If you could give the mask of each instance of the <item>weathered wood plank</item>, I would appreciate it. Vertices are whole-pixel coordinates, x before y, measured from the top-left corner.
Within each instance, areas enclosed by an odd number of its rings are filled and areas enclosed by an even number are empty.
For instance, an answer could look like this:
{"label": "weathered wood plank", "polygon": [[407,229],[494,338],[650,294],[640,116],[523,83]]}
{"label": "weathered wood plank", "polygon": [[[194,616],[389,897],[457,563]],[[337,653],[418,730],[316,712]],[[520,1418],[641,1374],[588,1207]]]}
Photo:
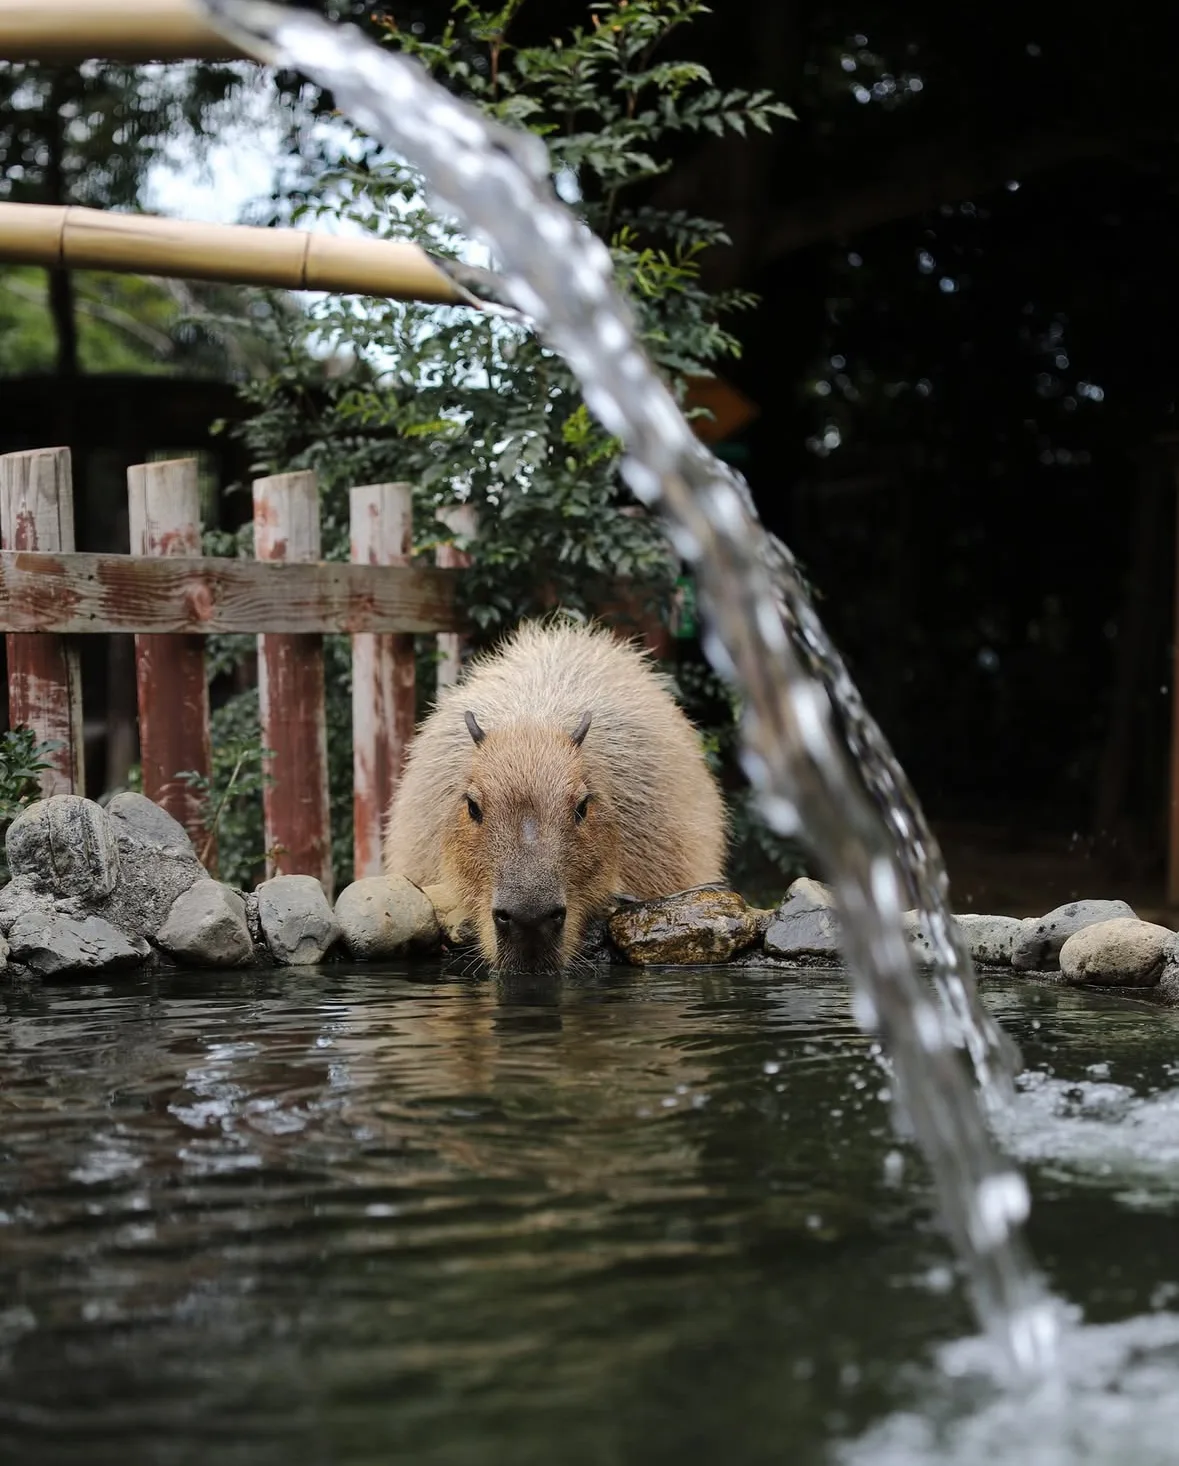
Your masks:
{"label": "weathered wood plank", "polygon": [[[208,777],[212,768],[209,703],[203,637],[189,634],[136,636],[135,643],[140,752],[144,793],[183,824],[208,870],[216,874],[216,841],[205,828],[201,795],[176,776],[190,770]],[[201,555],[199,466],[194,458],[131,466],[127,472],[131,550],[134,555],[195,558]]]}
{"label": "weathered wood plank", "polygon": [[[439,689],[456,684],[460,673],[465,640],[457,627],[445,631],[437,637],[438,658],[437,673],[437,685]],[[462,503],[439,511],[437,516],[458,539],[473,540],[477,532],[477,517],[473,504]],[[469,552],[452,543],[438,546],[435,554],[436,566],[451,571],[460,571],[470,566],[472,557]]]}
{"label": "weathered wood plank", "polygon": [[[384,818],[401,773],[415,723],[415,651],[413,635],[357,633],[352,641],[354,878],[376,876],[382,872],[382,839]],[[350,493],[350,554],[354,563],[377,565],[409,565],[413,547],[411,486],[403,483],[386,483],[353,488]]]}
{"label": "weathered wood plank", "polygon": [[[331,900],[333,880],[327,762],[324,665],[322,635],[269,633],[258,636],[260,713],[263,744],[272,752],[263,802],[268,874],[306,874],[318,879]],[[321,553],[318,488],[314,472],[297,472],[258,479],[253,484],[255,553],[259,562],[279,560],[317,562]]]}
{"label": "weathered wood plank", "polygon": [[295,563],[71,553],[49,554],[7,549],[0,554],[0,631],[72,634],[127,632],[138,634],[256,632],[296,634],[426,632],[458,630],[462,623],[455,605],[456,572],[426,566],[390,567],[329,562]]}
{"label": "weathered wood plank", "polygon": [[[61,636],[10,635],[6,637],[10,726],[28,725],[38,737],[61,745],[50,757],[52,766],[41,775],[41,794],[84,793],[84,754],[79,653]],[[15,453],[0,457],[0,544],[18,558],[26,551],[74,551],[74,525],[70,450],[56,448]],[[4,632],[42,630],[39,625],[23,625],[0,622]]]}

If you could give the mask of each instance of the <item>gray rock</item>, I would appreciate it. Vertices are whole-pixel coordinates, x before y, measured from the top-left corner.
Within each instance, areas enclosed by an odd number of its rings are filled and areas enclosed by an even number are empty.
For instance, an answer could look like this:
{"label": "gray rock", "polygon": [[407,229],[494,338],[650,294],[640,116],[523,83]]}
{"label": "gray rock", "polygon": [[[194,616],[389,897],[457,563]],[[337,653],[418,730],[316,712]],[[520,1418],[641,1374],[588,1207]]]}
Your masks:
{"label": "gray rock", "polygon": [[628,905],[609,918],[609,938],[630,962],[637,965],[668,964],[710,964],[724,962],[755,944],[759,937],[757,915],[736,892],[720,889],[703,889]]}
{"label": "gray rock", "polygon": [[114,828],[105,811],[96,802],[74,795],[58,795],[33,803],[14,820],[6,834],[7,861],[13,877],[27,877],[31,884],[55,896],[74,896],[94,904],[102,903],[114,889],[120,877],[120,856]]}
{"label": "gray rock", "polygon": [[240,894],[224,884],[207,878],[193,884],[176,898],[157,934],[158,945],[184,964],[214,967],[235,967],[249,964],[254,959],[254,947],[246,920],[244,900]]}
{"label": "gray rock", "polygon": [[923,966],[933,965],[933,948],[927,931],[918,913],[914,910],[902,912],[902,927],[911,952],[918,965]]}
{"label": "gray rock", "polygon": [[0,893],[0,931],[7,931],[20,916],[32,912],[65,915],[80,921],[93,914],[132,936],[154,938],[177,896],[206,875],[183,828],[164,811],[141,795],[128,793],[116,796],[107,810],[79,796],[55,796],[29,806],[8,829],[7,845],[12,881]]}
{"label": "gray rock", "polygon": [[178,897],[197,882],[209,879],[183,827],[151,801],[138,794],[126,793],[116,796],[108,807],[119,850],[120,876],[117,886],[99,912],[119,928],[154,940]]}
{"label": "gray rock", "polygon": [[595,966],[608,965],[614,960],[615,954],[609,935],[609,920],[603,917],[593,917],[587,923],[581,947],[580,956],[586,961]]}
{"label": "gray rock", "polygon": [[1059,952],[1060,968],[1065,980],[1072,984],[1144,988],[1157,985],[1161,979],[1166,961],[1175,939],[1175,933],[1168,928],[1131,917],[1113,919],[1086,926],[1068,938]]}
{"label": "gray rock", "polygon": [[1011,954],[1012,968],[1027,971],[1047,971],[1057,967],[1060,950],[1072,935],[1086,927],[1110,920],[1135,917],[1134,911],[1122,900],[1083,900],[1059,907],[1040,918],[1029,918],[1023,921],[1021,932],[1014,937]]}
{"label": "gray rock", "polygon": [[259,900],[256,892],[244,892],[243,895],[247,925],[252,939],[256,946],[264,945],[265,941],[259,909]]}
{"label": "gray rock", "polygon": [[27,875],[19,875],[12,878],[0,891],[0,931],[6,935],[19,918],[30,913],[37,912],[47,917],[56,911],[53,895],[42,888],[38,881]]}
{"label": "gray rock", "polygon": [[432,950],[439,944],[440,932],[434,906],[424,892],[403,876],[387,877],[380,876],[361,879],[346,887],[336,902],[335,915],[350,955],[361,960],[377,960],[402,955],[409,950]]}
{"label": "gray rock", "polygon": [[10,931],[9,944],[12,957],[42,977],[61,977],[141,965],[150,958],[151,950],[146,941],[128,938],[103,919],[92,916],[79,920],[64,915],[29,912],[17,918]]}
{"label": "gray rock", "polygon": [[447,885],[440,883],[421,888],[433,906],[442,939],[448,946],[461,947],[476,940],[476,932],[474,926],[466,917],[457,899]]}
{"label": "gray rock", "polygon": [[980,967],[1011,966],[1013,943],[1023,930],[1023,923],[1019,918],[968,913],[956,915],[955,920],[961,932],[973,963]]}
{"label": "gray rock", "polygon": [[777,915],[776,908],[751,908],[757,924],[758,935],[763,938]]}
{"label": "gray rock", "polygon": [[[974,964],[986,968],[1010,965],[1012,943],[1017,934],[1022,932],[1023,924],[1018,918],[968,914],[954,916],[953,920]],[[903,914],[904,928],[915,958],[923,966],[931,966],[933,962],[933,944],[925,924],[914,910]]]}
{"label": "gray rock", "polygon": [[258,916],[265,941],[275,961],[281,965],[313,965],[319,962],[341,936],[341,930],[321,885],[314,877],[302,875],[277,876],[261,884],[256,891]]}
{"label": "gray rock", "polygon": [[1166,1005],[1179,1008],[1179,937],[1174,936],[1165,953],[1163,970],[1158,984],[1154,991],[1155,996]]}
{"label": "gray rock", "polygon": [[792,883],[764,934],[764,950],[771,956],[789,958],[806,963],[834,963],[842,960],[839,919],[831,889],[816,881],[803,876]]}
{"label": "gray rock", "polygon": [[135,792],[125,791],[114,796],[106,806],[106,812],[114,826],[116,835],[132,840],[139,845],[196,860],[197,854],[184,827],[161,807],[143,795]]}

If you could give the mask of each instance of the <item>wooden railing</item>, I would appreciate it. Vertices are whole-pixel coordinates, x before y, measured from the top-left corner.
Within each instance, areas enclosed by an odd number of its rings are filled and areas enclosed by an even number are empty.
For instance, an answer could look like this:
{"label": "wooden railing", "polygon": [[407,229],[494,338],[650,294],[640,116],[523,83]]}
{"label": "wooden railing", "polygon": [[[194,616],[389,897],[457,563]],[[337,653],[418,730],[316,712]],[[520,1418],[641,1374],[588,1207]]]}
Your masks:
{"label": "wooden railing", "polygon": [[319,497],[314,473],[300,472],[259,479],[253,484],[255,561],[202,557],[197,462],[191,458],[139,465],[127,470],[132,554],[76,553],[69,450],[58,448],[0,455],[0,628],[6,635],[10,726],[23,724],[59,746],[43,782],[43,793],[84,792],[81,692],[75,636],[132,632],[135,637],[140,746],[144,791],[182,822],[215,868],[215,849],[202,825],[202,800],[180,773],[211,771],[210,725],[204,637],[213,632],[256,633],[263,745],[272,752],[263,806],[270,871],[313,875],[332,891],[322,636],[349,633],[353,648],[354,850],[356,877],[380,871],[381,823],[415,725],[415,634],[439,635],[440,682],[452,681],[457,669],[457,551],[437,566],[412,562],[412,495],[408,485],[389,483],[351,489],[351,562],[321,560]]}

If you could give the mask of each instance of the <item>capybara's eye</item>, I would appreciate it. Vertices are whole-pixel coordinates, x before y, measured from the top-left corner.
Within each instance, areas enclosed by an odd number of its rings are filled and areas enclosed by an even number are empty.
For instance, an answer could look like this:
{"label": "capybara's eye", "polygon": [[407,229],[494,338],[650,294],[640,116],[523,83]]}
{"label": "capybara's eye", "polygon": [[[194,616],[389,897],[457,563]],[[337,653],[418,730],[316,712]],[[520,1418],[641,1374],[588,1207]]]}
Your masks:
{"label": "capybara's eye", "polygon": [[580,801],[575,810],[575,820],[579,823],[583,821],[587,815],[589,802],[589,797],[588,795]]}
{"label": "capybara's eye", "polygon": [[470,817],[477,824],[482,822],[483,818],[483,813],[481,808],[475,799],[468,795],[466,799],[467,810]]}

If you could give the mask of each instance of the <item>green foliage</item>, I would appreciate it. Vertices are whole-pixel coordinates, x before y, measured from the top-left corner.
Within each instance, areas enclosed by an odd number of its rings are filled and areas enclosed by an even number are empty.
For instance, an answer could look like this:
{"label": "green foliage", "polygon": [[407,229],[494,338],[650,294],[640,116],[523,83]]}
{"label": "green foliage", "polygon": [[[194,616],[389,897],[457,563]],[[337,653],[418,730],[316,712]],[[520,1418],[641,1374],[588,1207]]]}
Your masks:
{"label": "green foliage", "polygon": [[[435,539],[434,510],[467,497],[479,511],[479,556],[467,586],[470,617],[488,635],[555,602],[586,614],[595,609],[614,580],[629,579],[652,600],[666,601],[677,569],[658,525],[636,505],[618,481],[618,446],[589,418],[568,368],[526,331],[470,310],[331,297],[315,305],[297,333],[277,321],[284,365],[245,390],[257,410],[246,429],[257,472],[315,468],[326,494],[327,544],[342,544],[346,531],[345,490],[350,484],[395,479],[416,485],[420,542]],[[710,295],[700,280],[700,255],[726,237],[714,223],[650,207],[632,193],[667,165],[655,156],[678,132],[764,126],[789,111],[765,95],[713,89],[705,69],[657,59],[660,44],[705,9],[697,0],[658,0],[589,5],[590,23],[543,47],[512,48],[508,33],[515,6],[491,7],[460,0],[441,36],[432,42],[390,29],[390,39],[493,115],[544,136],[561,186],[577,189],[582,217],[611,245],[620,282],[634,303],[645,346],[682,396],[687,376],[707,373],[739,347],[724,318],[753,302],[745,293]],[[386,238],[410,239],[453,257],[462,245],[424,205],[417,176],[358,139],[337,165],[324,171],[313,192],[290,198],[292,223],[323,214]]]}
{"label": "green foliage", "polygon": [[211,778],[190,770],[178,776],[202,797],[202,817],[209,839],[205,848],[197,853],[205,860],[213,839],[217,841],[220,879],[247,890],[263,875],[266,855],[261,810],[261,792],[271,781],[265,765],[270,753],[261,743],[257,694],[252,691],[234,699],[212,715],[213,751]]}
{"label": "green foliage", "polygon": [[[77,204],[104,209],[136,209],[150,170],[176,148],[199,161],[207,141],[240,116],[251,89],[242,84],[255,73],[245,65],[176,64],[135,67],[89,61],[77,67],[0,62],[0,201],[54,205]],[[218,333],[184,318],[195,296],[211,319],[225,289],[83,272],[42,271],[24,267],[0,268],[0,372],[7,374],[57,367],[58,371],[153,371],[180,364],[189,372],[234,370],[237,363],[220,349]]]}
{"label": "green foliage", "polygon": [[[38,740],[34,731],[23,725],[0,733],[0,835],[24,809],[40,797],[39,775],[51,766],[49,756],[61,746],[58,742]],[[0,878],[8,879],[7,864],[0,849]]]}
{"label": "green foliage", "polygon": [[[679,567],[657,521],[635,502],[618,477],[620,447],[590,418],[567,365],[518,325],[473,310],[331,296],[313,304],[302,321],[264,314],[250,328],[267,336],[278,367],[242,387],[255,411],[243,428],[256,474],[314,468],[323,491],[325,554],[347,555],[347,490],[351,485],[396,480],[414,484],[416,540],[425,549],[446,535],[437,512],[464,500],[475,507],[479,524],[475,564],[464,585],[465,611],[484,641],[521,619],[556,606],[588,616],[608,605],[623,581],[637,605],[667,610]],[[422,38],[382,21],[390,42],[420,58],[438,78],[500,120],[544,137],[558,187],[611,249],[619,283],[631,301],[644,345],[682,400],[692,375],[706,375],[740,348],[725,319],[754,302],[746,292],[710,293],[701,281],[700,256],[727,239],[716,223],[651,206],[643,188],[668,167],[667,148],[681,134],[767,129],[790,111],[765,93],[714,88],[706,68],[662,55],[669,36],[705,11],[699,0],[615,0],[587,5],[587,23],[543,46],[514,47],[509,36],[516,3],[494,6],[457,0],[441,36]],[[425,206],[418,176],[358,136],[310,189],[287,198],[282,217],[296,224],[324,215],[381,238],[410,240],[455,259],[465,244]],[[347,659],[329,649],[329,740],[339,876],[347,875],[341,832],[351,824]]]}
{"label": "green foliage", "polygon": [[0,63],[0,198],[25,203],[73,203],[103,208],[134,207],[146,172],[163,155],[178,131],[185,129],[197,140],[204,125],[214,123],[232,102],[243,77],[240,67],[199,65],[140,67],[88,62],[78,67]]}
{"label": "green foliage", "polygon": [[[81,371],[148,374],[181,370],[188,376],[209,375],[224,377],[235,369],[235,359],[223,349],[223,341],[206,302],[216,295],[216,287],[134,276],[79,271],[71,272],[73,310],[77,329],[77,361]],[[0,266],[0,376],[53,370],[56,352],[47,272],[32,266]],[[189,319],[194,303],[199,298],[203,308],[199,323]]]}

